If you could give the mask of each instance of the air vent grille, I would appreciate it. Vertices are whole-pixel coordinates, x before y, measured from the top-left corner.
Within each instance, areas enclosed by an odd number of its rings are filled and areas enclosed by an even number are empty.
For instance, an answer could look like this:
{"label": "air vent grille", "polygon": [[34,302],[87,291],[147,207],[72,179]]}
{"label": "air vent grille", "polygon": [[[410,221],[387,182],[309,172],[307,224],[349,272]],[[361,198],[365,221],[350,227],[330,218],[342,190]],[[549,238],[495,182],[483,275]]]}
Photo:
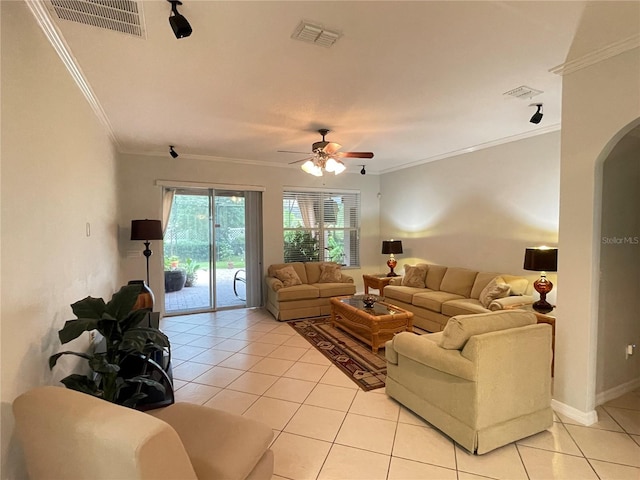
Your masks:
{"label": "air vent grille", "polygon": [[321,26],[302,21],[296,28],[291,38],[302,41],[325,47],[327,48],[332,46],[340,37],[341,33],[334,31],[328,30]]}
{"label": "air vent grille", "polygon": [[83,24],[111,30],[141,38],[146,38],[143,19],[142,10],[138,2],[129,0],[50,0],[54,11],[60,19],[72,21]]}
{"label": "air vent grille", "polygon": [[511,96],[516,98],[525,99],[530,99],[534,97],[543,93],[543,91],[537,90],[527,86],[522,86],[518,87],[504,93],[503,95]]}

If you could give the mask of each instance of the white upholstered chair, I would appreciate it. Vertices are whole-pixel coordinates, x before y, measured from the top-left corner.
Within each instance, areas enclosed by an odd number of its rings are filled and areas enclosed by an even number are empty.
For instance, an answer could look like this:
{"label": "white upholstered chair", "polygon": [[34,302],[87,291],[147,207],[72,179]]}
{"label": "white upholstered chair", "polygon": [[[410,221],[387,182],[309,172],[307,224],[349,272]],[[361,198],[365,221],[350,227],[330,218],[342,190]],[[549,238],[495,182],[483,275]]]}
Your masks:
{"label": "white upholstered chair", "polygon": [[273,472],[273,452],[268,448],[274,434],[269,427],[253,420],[203,406],[181,403],[145,413],[107,402],[89,395],[64,388],[48,386],[34,389],[18,397],[13,404],[17,434],[23,448],[30,479],[155,480],[252,479],[270,479]]}

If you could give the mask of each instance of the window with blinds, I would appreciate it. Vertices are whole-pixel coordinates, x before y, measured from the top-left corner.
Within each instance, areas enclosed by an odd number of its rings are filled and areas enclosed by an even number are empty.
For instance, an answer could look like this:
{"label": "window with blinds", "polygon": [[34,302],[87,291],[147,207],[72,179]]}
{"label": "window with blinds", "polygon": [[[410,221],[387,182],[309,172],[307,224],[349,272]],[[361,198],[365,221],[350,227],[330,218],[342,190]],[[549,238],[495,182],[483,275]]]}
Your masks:
{"label": "window with blinds", "polygon": [[284,191],[283,199],[284,262],[330,261],[349,267],[359,267],[360,192]]}

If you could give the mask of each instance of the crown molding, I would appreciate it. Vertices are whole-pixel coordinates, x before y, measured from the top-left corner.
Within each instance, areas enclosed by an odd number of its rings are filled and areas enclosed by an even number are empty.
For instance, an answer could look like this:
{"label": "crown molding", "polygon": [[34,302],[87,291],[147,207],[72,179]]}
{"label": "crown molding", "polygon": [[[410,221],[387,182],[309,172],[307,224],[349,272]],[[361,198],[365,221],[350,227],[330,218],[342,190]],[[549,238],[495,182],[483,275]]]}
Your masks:
{"label": "crown molding", "polygon": [[53,21],[47,8],[43,0],[24,0],[40,27],[67,69],[70,74],[99,120],[104,126],[111,141],[117,148],[119,143],[108,118],[70,49],[59,30]]}
{"label": "crown molding", "polygon": [[525,139],[557,131],[561,129],[561,124],[559,123],[526,132],[479,144],[469,147],[449,152],[435,156],[400,165],[399,166],[383,170],[378,173],[384,174],[405,169],[452,157],[466,154],[485,149]]}
{"label": "crown molding", "polygon": [[573,73],[630,50],[640,47],[640,33],[610,44],[595,50],[587,54],[559,65],[549,70],[549,72],[562,76]]}

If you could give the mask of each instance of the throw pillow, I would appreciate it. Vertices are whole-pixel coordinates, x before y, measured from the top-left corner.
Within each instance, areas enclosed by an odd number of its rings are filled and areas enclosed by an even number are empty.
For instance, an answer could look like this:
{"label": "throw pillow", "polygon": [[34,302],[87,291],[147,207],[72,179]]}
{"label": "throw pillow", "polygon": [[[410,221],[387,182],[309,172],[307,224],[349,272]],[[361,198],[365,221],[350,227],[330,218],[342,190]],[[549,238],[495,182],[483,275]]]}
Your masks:
{"label": "throw pillow", "polygon": [[320,267],[321,273],[319,278],[318,283],[340,283],[342,278],[341,269],[340,265],[329,263],[321,264]]}
{"label": "throw pillow", "polygon": [[508,275],[503,275],[504,283],[508,284],[511,288],[510,293],[511,296],[520,296],[525,295],[529,282],[526,278],[516,276]]}
{"label": "throw pillow", "polygon": [[479,300],[484,308],[488,308],[491,302],[496,299],[501,298],[508,296],[511,288],[508,284],[505,283],[502,277],[498,276],[491,280],[482,291],[479,296]]}
{"label": "throw pillow", "polygon": [[284,287],[288,287],[296,285],[301,285],[302,282],[295,270],[292,266],[288,266],[281,269],[277,270],[274,274],[276,278],[283,282]]}
{"label": "throw pillow", "polygon": [[427,271],[426,266],[419,265],[413,266],[408,265],[404,264],[404,275],[402,279],[402,286],[406,286],[420,288],[425,288],[425,282]]}

